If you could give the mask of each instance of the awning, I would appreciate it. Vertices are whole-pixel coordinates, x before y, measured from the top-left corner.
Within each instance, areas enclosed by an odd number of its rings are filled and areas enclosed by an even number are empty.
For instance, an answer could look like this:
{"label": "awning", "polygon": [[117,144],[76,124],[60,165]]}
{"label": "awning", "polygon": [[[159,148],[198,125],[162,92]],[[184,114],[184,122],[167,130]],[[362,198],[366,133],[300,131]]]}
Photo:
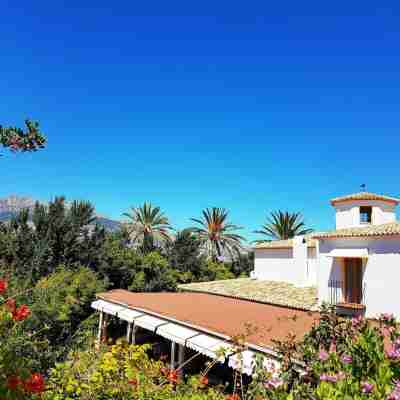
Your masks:
{"label": "awning", "polygon": [[118,314],[123,310],[125,309],[124,307],[108,302],[102,300],[99,300],[92,302],[91,307],[96,310],[101,311],[107,314],[114,315],[114,316]]}
{"label": "awning", "polygon": [[157,328],[161,327],[162,325],[166,325],[168,322],[165,320],[151,316],[152,315],[143,315],[135,319],[135,326],[138,326],[150,331],[155,332],[156,332]]}
{"label": "awning", "polygon": [[335,249],[331,251],[328,255],[328,257],[347,258],[367,258],[368,256],[368,250],[367,248],[364,248],[360,249]]}
{"label": "awning", "polygon": [[167,323],[169,324],[160,326],[157,330],[157,334],[178,344],[185,345],[187,340],[196,336],[199,335],[199,332],[193,330],[173,323]]}
{"label": "awning", "polygon": [[218,354],[220,350],[224,350],[228,354],[233,352],[230,344],[223,340],[210,336],[203,334],[199,335],[187,340],[186,345],[188,347],[213,359],[218,359],[219,361],[223,361],[225,357],[222,357]]}
{"label": "awning", "polygon": [[118,312],[118,318],[131,323],[137,318],[144,315],[142,312],[140,312],[130,309],[123,309],[122,311]]}

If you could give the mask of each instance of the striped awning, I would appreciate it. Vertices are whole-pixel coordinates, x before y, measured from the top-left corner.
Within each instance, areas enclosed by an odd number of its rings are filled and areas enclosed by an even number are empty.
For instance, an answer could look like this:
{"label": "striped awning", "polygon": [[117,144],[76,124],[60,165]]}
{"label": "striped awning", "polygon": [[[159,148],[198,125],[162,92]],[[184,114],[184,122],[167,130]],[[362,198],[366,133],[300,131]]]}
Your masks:
{"label": "striped awning", "polygon": [[145,313],[130,309],[128,309],[124,308],[122,311],[118,312],[118,318],[131,323],[135,321],[135,319],[144,315],[144,314]]}
{"label": "striped awning", "polygon": [[226,354],[232,353],[232,349],[231,345],[227,342],[221,339],[204,334],[199,334],[199,335],[187,340],[186,345],[188,347],[213,359],[217,359],[221,362],[226,358],[220,354],[222,351]]}
{"label": "striped awning", "polygon": [[145,314],[144,315],[137,318],[134,320],[135,325],[150,331],[155,332],[156,332],[158,328],[162,326],[168,324],[168,321],[149,315]]}
{"label": "striped awning", "polygon": [[102,300],[99,300],[92,302],[91,307],[96,310],[101,311],[107,314],[116,316],[120,312],[125,309],[124,307],[108,302]]}
{"label": "striped awning", "polygon": [[174,323],[170,323],[160,326],[157,330],[157,334],[165,338],[174,342],[182,345],[186,345],[186,341],[200,334],[199,332]]}

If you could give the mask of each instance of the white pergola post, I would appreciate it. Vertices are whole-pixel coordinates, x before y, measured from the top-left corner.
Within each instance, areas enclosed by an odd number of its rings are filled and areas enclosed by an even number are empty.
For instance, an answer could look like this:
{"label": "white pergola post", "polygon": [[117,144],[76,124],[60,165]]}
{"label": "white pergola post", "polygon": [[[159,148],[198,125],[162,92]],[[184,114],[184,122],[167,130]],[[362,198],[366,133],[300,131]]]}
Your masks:
{"label": "white pergola post", "polygon": [[175,359],[176,347],[176,343],[172,341],[171,344],[171,354],[170,369],[173,370],[175,369]]}
{"label": "white pergola post", "polygon": [[127,328],[127,332],[126,339],[128,344],[132,343],[131,342],[132,331],[133,323],[129,322],[128,323]]}
{"label": "white pergola post", "polygon": [[99,316],[98,334],[97,335],[96,347],[99,348],[101,344],[104,327],[105,318],[105,315],[103,311],[100,311]]}

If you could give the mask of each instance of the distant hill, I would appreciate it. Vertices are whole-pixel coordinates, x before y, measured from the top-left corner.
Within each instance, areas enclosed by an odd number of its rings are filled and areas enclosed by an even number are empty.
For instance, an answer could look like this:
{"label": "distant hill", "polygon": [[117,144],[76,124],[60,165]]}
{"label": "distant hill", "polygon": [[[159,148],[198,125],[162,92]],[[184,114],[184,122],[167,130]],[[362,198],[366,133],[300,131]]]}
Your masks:
{"label": "distant hill", "polygon": [[[0,222],[4,222],[9,220],[17,213],[23,209],[27,208],[32,210],[36,201],[29,197],[21,197],[13,195],[5,198],[0,198]],[[118,230],[121,226],[121,222],[107,218],[103,216],[97,215],[96,218],[96,222],[107,230],[112,231]]]}

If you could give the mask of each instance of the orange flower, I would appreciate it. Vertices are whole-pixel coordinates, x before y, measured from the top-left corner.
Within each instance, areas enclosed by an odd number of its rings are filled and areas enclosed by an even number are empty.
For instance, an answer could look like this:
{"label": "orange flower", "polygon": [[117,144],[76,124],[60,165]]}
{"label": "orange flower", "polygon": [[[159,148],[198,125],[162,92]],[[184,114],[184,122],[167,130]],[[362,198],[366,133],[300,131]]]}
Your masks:
{"label": "orange flower", "polygon": [[8,286],[8,284],[6,280],[0,279],[0,294],[4,293],[6,290]]}
{"label": "orange flower", "polygon": [[7,379],[7,381],[6,386],[11,390],[15,390],[19,387],[18,386],[22,384],[22,383],[21,379],[17,376],[9,376]]}
{"label": "orange flower", "polygon": [[232,394],[228,396],[227,395],[227,400],[240,400],[240,396],[237,394]]}
{"label": "orange flower", "polygon": [[42,393],[45,389],[45,384],[43,376],[39,373],[33,373],[30,378],[23,382],[24,387],[25,391],[26,391],[30,393]]}
{"label": "orange flower", "polygon": [[22,321],[26,319],[30,314],[31,312],[28,306],[24,304],[19,307],[13,312],[13,319],[16,321]]}

